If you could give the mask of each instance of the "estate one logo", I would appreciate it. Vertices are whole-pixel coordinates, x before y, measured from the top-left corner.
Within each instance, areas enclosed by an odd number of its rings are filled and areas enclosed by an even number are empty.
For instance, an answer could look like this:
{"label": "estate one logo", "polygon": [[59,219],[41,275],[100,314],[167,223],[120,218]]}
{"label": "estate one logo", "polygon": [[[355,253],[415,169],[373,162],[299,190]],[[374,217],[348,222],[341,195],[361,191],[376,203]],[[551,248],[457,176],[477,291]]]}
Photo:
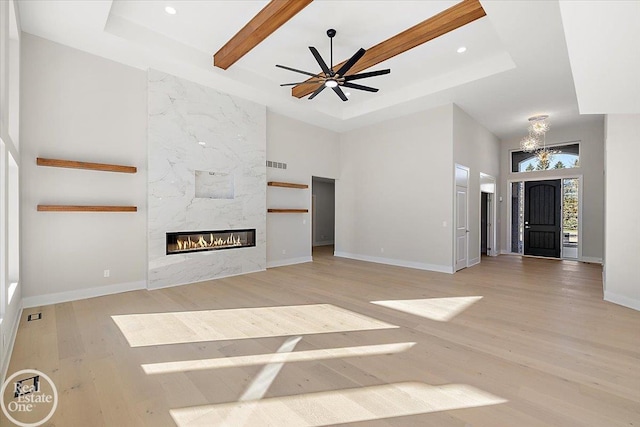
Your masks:
{"label": "estate one logo", "polygon": [[37,427],[47,422],[54,414],[58,404],[58,394],[54,383],[47,375],[37,370],[27,369],[16,372],[7,379],[2,386],[1,393],[2,399],[0,403],[5,416],[16,425],[22,427]]}

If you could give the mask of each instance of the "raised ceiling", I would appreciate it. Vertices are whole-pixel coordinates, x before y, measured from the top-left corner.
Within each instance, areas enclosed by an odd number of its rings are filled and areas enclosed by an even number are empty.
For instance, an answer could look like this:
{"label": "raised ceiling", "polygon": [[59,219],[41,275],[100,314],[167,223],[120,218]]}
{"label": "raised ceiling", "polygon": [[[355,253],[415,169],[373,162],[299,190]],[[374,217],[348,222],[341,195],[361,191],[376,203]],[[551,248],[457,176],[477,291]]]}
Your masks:
{"label": "raised ceiling", "polygon": [[640,1],[563,1],[561,5],[562,19],[567,41],[569,56],[578,97],[578,104],[582,113],[607,113],[640,114],[640,34]]}
{"label": "raised ceiling", "polygon": [[[315,0],[226,70],[213,67],[212,56],[266,5],[269,1],[163,1],[99,0],[85,1],[31,0],[19,2],[23,31],[143,69],[156,68],[263,104],[277,112],[337,131],[349,130],[381,120],[452,102],[457,104],[499,137],[506,138],[522,132],[528,117],[537,113],[549,113],[555,126],[586,119],[579,116],[558,3],[554,1],[481,1],[487,16],[374,66],[370,70],[392,68],[391,74],[367,79],[367,84],[381,89],[377,94],[351,90],[349,102],[343,102],[329,90],[312,100],[295,98],[288,87],[279,87],[280,83],[301,81],[300,75],[274,67],[278,63],[313,72],[320,71],[307,46],[315,46],[325,58],[329,57],[328,28],[335,28],[338,33],[334,40],[334,58],[336,63],[348,58],[360,47],[369,48],[458,3],[454,1],[383,1]],[[168,5],[176,7],[177,15],[168,15],[164,9]],[[461,45],[468,49],[463,55],[455,52]]]}

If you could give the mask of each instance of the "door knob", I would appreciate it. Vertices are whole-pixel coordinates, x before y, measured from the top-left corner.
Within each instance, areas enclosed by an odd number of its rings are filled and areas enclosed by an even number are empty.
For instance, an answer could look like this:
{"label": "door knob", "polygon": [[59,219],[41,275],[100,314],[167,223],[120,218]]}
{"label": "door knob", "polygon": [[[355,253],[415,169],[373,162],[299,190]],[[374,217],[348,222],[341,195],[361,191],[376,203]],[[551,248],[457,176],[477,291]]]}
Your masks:
{"label": "door knob", "polygon": [[466,229],[466,233],[469,233],[471,231],[467,230]]}

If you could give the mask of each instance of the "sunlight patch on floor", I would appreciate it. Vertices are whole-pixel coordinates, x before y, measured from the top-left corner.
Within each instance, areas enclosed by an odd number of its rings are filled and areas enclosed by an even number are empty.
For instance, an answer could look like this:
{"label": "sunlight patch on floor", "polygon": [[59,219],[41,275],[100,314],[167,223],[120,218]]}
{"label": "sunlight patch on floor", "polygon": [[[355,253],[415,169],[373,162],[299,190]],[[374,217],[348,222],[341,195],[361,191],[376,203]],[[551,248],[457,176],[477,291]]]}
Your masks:
{"label": "sunlight patch on floor", "polygon": [[211,341],[298,335],[397,328],[399,327],[373,318],[329,304],[305,305],[249,308],[140,314],[115,315],[111,316],[132,347]]}
{"label": "sunlight patch on floor", "polygon": [[417,382],[405,382],[384,385],[271,398],[248,402],[238,402],[173,409],[170,413],[178,427],[207,426],[273,426],[294,425],[300,427],[307,427],[366,421],[458,409],[478,407],[505,403],[507,400],[468,385],[456,384],[433,386]]}
{"label": "sunlight patch on floor", "polygon": [[162,374],[191,371],[259,365],[270,363],[280,363],[312,361],[351,357],[368,356],[394,354],[406,351],[416,344],[414,342],[395,343],[338,348],[333,348],[282,353],[275,353],[193,360],[155,363],[140,365],[146,374]]}
{"label": "sunlight patch on floor", "polygon": [[284,365],[284,362],[278,362],[275,359],[278,354],[284,354],[292,352],[295,348],[295,347],[302,338],[301,336],[288,338],[282,346],[272,355],[272,359],[257,375],[239,399],[239,401],[246,401],[262,399]]}
{"label": "sunlight patch on floor", "polygon": [[447,322],[468,308],[483,297],[481,296],[470,296],[468,297],[457,297],[435,298],[423,299],[401,300],[371,301],[371,303],[426,318],[437,321]]}

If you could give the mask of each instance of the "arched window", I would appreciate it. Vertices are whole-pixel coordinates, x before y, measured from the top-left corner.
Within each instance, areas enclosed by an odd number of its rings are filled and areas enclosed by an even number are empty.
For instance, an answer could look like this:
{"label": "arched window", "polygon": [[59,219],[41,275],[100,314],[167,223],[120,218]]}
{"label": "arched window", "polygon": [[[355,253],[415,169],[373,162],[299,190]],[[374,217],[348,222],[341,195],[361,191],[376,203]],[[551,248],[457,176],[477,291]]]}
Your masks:
{"label": "arched window", "polygon": [[558,169],[575,168],[580,166],[579,161],[579,143],[571,143],[569,144],[550,146],[547,147],[551,153],[548,157],[540,156],[536,153],[530,153],[522,151],[512,151],[512,172],[525,172]]}

